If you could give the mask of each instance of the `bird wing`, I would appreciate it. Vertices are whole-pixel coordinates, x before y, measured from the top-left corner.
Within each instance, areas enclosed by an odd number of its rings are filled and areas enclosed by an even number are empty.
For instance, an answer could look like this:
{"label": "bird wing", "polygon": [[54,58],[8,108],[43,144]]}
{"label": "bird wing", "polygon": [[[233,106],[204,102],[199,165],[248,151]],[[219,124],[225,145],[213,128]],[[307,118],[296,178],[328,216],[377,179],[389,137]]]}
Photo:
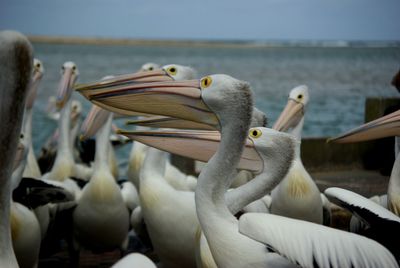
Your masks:
{"label": "bird wing", "polygon": [[242,216],[239,220],[239,231],[243,234],[257,241],[265,244],[270,251],[275,252],[295,263],[303,267],[399,267],[392,254],[384,247],[378,243],[365,237],[343,231],[312,223],[269,214],[247,213]]}
{"label": "bird wing", "polygon": [[22,178],[22,179],[19,185],[13,192],[13,200],[26,206],[31,208],[35,208],[42,205],[49,203],[57,203],[66,202],[74,200],[74,194],[61,186],[63,185],[58,185],[54,182],[45,182],[41,180],[30,178]]}
{"label": "bird wing", "polygon": [[358,194],[351,191],[335,187],[325,189],[325,194],[329,197],[331,201],[341,206],[346,208],[352,212],[356,216],[361,219],[365,223],[371,225],[380,225],[390,223],[391,225],[396,224],[400,229],[400,218],[396,215],[373,201]]}

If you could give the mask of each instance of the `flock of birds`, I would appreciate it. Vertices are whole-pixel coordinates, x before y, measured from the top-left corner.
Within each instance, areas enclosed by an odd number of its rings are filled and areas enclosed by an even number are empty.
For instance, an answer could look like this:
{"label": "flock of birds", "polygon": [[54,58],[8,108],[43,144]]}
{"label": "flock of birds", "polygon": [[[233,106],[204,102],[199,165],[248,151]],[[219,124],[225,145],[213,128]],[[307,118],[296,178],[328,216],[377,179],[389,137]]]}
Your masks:
{"label": "flock of birds", "polygon": [[[266,116],[253,105],[253,95],[249,84],[227,75],[217,74],[197,79],[193,68],[174,64],[161,67],[151,63],[143,65],[140,71],[133,74],[106,77],[94,83],[75,85],[79,72],[75,63],[63,63],[58,93],[54,105],[58,112],[58,130],[52,139],[58,141],[55,160],[48,173],[42,174],[34,154],[32,143],[32,109],[44,68],[40,61],[32,58],[32,48],[26,38],[19,33],[7,31],[0,33],[0,59],[2,67],[0,74],[0,120],[3,129],[0,133],[0,262],[2,267],[38,267],[40,244],[63,240],[68,244],[72,266],[79,266],[79,250],[83,248],[98,252],[127,248],[130,230],[141,236],[148,235],[161,267],[399,267],[400,249],[398,245],[400,231],[400,157],[395,160],[386,197],[369,199],[344,189],[330,187],[322,194],[302,163],[300,154],[301,136],[309,94],[306,86],[298,86],[291,91],[285,108],[272,128],[266,128]],[[354,142],[399,135],[400,110],[333,138],[333,142]],[[137,116],[130,124],[139,125],[135,131],[116,130],[116,134],[134,140],[128,166],[127,181],[120,182],[115,154],[110,138],[114,118]],[[168,152],[206,162],[197,178],[184,174],[171,164]],[[329,226],[333,202],[353,213],[351,232],[335,229]],[[96,137],[94,162],[87,166],[79,160],[74,143],[77,136],[81,139]],[[152,260],[139,253],[130,253],[112,267],[156,267]],[[80,108],[72,99],[74,89],[94,104],[81,127],[76,118]],[[399,142],[396,138],[396,155]]]}

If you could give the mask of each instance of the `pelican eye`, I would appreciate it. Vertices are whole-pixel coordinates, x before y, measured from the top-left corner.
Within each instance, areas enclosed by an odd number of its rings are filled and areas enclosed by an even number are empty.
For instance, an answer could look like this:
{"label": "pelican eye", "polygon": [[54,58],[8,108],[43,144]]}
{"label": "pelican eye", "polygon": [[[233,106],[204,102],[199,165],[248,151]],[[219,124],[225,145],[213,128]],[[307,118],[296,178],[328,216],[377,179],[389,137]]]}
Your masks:
{"label": "pelican eye", "polygon": [[176,75],[177,74],[177,70],[176,67],[171,67],[167,69],[167,72],[171,75]]}
{"label": "pelican eye", "polygon": [[153,67],[149,67],[148,70],[151,71],[153,70]]}
{"label": "pelican eye", "polygon": [[65,66],[63,64],[62,66],[62,70],[65,70]]}
{"label": "pelican eye", "polygon": [[304,97],[303,96],[302,94],[299,94],[297,98],[300,100]]}
{"label": "pelican eye", "polygon": [[37,63],[36,66],[38,68],[40,68],[41,64],[39,63]]}
{"label": "pelican eye", "polygon": [[258,129],[252,128],[254,129],[250,129],[249,132],[250,137],[254,138],[258,138],[262,135],[262,131]]}
{"label": "pelican eye", "polygon": [[212,78],[208,76],[208,77],[203,78],[201,81],[201,87],[203,88],[207,88],[211,85],[212,81]]}
{"label": "pelican eye", "polygon": [[74,65],[72,68],[73,72],[74,71],[76,70],[76,66]]}
{"label": "pelican eye", "polygon": [[23,139],[24,138],[24,134],[20,134],[20,139]]}

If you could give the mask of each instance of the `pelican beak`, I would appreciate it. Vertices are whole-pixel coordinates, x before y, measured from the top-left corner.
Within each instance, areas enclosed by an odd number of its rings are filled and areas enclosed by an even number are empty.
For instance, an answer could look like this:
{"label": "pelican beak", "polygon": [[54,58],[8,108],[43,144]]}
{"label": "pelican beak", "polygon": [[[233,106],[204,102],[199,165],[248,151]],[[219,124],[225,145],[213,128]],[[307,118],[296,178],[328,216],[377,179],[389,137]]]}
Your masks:
{"label": "pelican beak", "polygon": [[[206,162],[214,155],[218,148],[221,138],[219,131],[210,131],[176,130],[150,131],[126,131],[120,130],[118,133],[145,144],[165,151],[201,161]],[[256,150],[254,144],[251,139],[247,139],[238,168],[248,170],[257,173],[261,172],[263,168],[263,163],[262,159]]]}
{"label": "pelican beak", "polygon": [[112,112],[123,113],[122,111],[131,111],[149,114],[168,116],[210,125],[215,129],[219,129],[219,122],[217,117],[208,107],[202,99],[202,93],[200,85],[200,80],[188,80],[184,81],[174,81],[147,83],[138,83],[113,87],[104,90],[100,93],[92,94],[88,100]]}
{"label": "pelican beak", "polygon": [[103,79],[97,82],[86,84],[77,85],[74,89],[78,91],[88,99],[94,94],[98,94],[111,89],[112,88],[116,88],[119,86],[124,86],[137,83],[156,82],[173,81],[173,78],[168,75],[168,73],[161,69],[150,71],[139,71],[135,73],[116,76],[107,79]]}
{"label": "pelican beak", "polygon": [[37,68],[34,68],[33,73],[32,79],[31,80],[29,93],[26,102],[26,109],[32,109],[35,98],[36,98],[38,87],[42,77],[43,77],[43,73]]}
{"label": "pelican beak", "polygon": [[63,107],[70,97],[72,92],[72,87],[77,77],[72,69],[73,68],[66,67],[63,72],[61,80],[59,85],[58,92],[56,100],[56,105],[59,110]]}
{"label": "pelican beak", "polygon": [[152,116],[134,120],[130,120],[126,122],[126,125],[138,125],[147,127],[160,128],[168,128],[180,129],[203,130],[213,130],[214,128],[209,125],[192,121],[176,118],[164,116]]}
{"label": "pelican beak", "polygon": [[26,155],[25,150],[26,152],[26,148],[22,142],[20,141],[17,146],[17,150],[15,156],[13,166],[13,171],[15,171],[19,166],[23,160]]}
{"label": "pelican beak", "polygon": [[304,106],[303,104],[292,99],[289,99],[289,100],[286,106],[276,122],[273,127],[273,129],[284,132],[293,127],[299,122],[304,115]]}
{"label": "pelican beak", "polygon": [[387,137],[400,135],[400,110],[392,113],[360,126],[346,133],[334,138],[328,140],[329,142],[331,141],[339,143],[347,143],[364,141],[377,139]]}
{"label": "pelican beak", "polygon": [[109,113],[109,112],[95,105],[92,105],[92,107],[90,111],[82,124],[81,131],[82,133],[80,137],[81,140],[84,140],[94,136],[97,132],[104,124],[107,120]]}

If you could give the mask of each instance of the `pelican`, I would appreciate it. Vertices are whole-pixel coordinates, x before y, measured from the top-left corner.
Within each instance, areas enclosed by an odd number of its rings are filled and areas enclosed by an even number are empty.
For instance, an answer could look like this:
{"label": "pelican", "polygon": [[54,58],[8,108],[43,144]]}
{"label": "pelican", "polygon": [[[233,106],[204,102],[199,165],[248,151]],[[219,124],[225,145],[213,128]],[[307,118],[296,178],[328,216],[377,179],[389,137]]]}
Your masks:
{"label": "pelican", "polygon": [[309,101],[308,86],[301,85],[292,89],[289,95],[289,99],[285,108],[274,125],[273,128],[279,131],[286,131],[291,130],[289,133],[296,137],[299,142],[296,145],[296,156],[292,166],[285,178],[280,183],[271,193],[271,203],[270,212],[274,214],[313,222],[323,224],[323,206],[321,198],[321,194],[316,184],[304,167],[300,157],[301,135],[304,123],[304,118],[305,110]]}
{"label": "pelican", "polygon": [[22,120],[25,98],[31,77],[33,49],[26,37],[19,33],[10,31],[4,31],[0,33],[0,60],[1,64],[0,79],[0,99],[1,103],[0,114],[0,121],[4,130],[0,132],[0,152],[2,161],[0,161],[0,260],[1,266],[7,268],[11,268],[18,267],[12,244],[10,224],[11,182],[11,177]]}
{"label": "pelican", "polygon": [[[41,149],[41,154],[39,160],[41,170],[45,171],[49,171],[53,165],[55,160],[57,151],[58,141],[60,134],[59,128],[56,128],[52,135],[48,138],[44,145]],[[71,151],[73,154],[75,160],[79,161],[81,157],[74,146],[80,126],[81,121],[80,120],[82,109],[82,104],[77,100],[72,100],[71,107],[70,122],[70,128],[69,135]],[[91,174],[92,170],[81,164],[76,163],[77,172],[75,172],[79,178],[88,178]]]}
{"label": "pelican", "polygon": [[90,180],[83,189],[81,196],[73,213],[73,219],[74,239],[81,245],[86,248],[96,251],[106,251],[121,247],[123,243],[127,238],[129,227],[129,213],[118,185],[110,170],[108,163],[109,138],[111,129],[113,114],[104,110],[98,111],[100,108],[94,107],[88,116],[89,120],[84,121],[89,124],[87,131],[90,131],[90,123],[95,120],[96,116],[104,116],[107,118],[105,124],[101,127],[96,136],[96,148],[94,168],[93,174]]}
{"label": "pelican", "polygon": [[160,65],[152,62],[148,62],[148,63],[143,64],[140,69],[139,71],[152,71],[156,69],[160,69]]}
{"label": "pelican", "polygon": [[58,142],[56,159],[51,171],[43,175],[41,179],[59,181],[63,182],[70,191],[74,192],[77,198],[80,196],[80,189],[75,182],[69,178],[76,176],[76,172],[75,163],[71,149],[69,132],[70,130],[71,97],[71,88],[75,82],[79,74],[77,66],[72,62],[65,62],[62,67],[62,80],[60,81],[59,90],[57,98],[57,105],[61,110],[61,114],[59,122],[59,132],[60,134]]}
{"label": "pelican", "polygon": [[39,59],[34,59],[33,66],[33,70],[32,79],[29,92],[25,108],[23,128],[24,138],[29,146],[28,153],[28,157],[26,165],[23,176],[26,177],[36,178],[40,178],[41,174],[38,163],[34,154],[32,142],[32,126],[33,106],[36,96],[39,85],[44,73],[44,68],[42,63]]}
{"label": "pelican", "polygon": [[[44,72],[44,68],[42,63],[39,59],[34,59],[33,63],[33,67],[32,80],[30,86],[29,92],[25,106],[24,117],[22,131],[24,134],[24,140],[27,144],[28,148],[28,154],[23,176],[24,177],[34,178],[39,179],[41,176],[41,172],[37,161],[35,156],[32,141],[32,127],[33,105],[36,97],[40,82],[43,76]],[[46,233],[50,219],[49,216],[49,211],[47,206],[42,206],[35,209],[35,213],[39,221],[41,230],[40,232],[42,239]],[[30,215],[30,211],[26,214]],[[28,251],[31,251],[28,246]],[[36,232],[31,232],[34,234]],[[16,207],[17,205],[13,205]]]}
{"label": "pelican", "polygon": [[[367,238],[316,224],[274,215],[253,213],[244,214],[239,221],[231,214],[225,202],[224,194],[229,186],[232,175],[240,159],[250,122],[252,111],[252,95],[248,84],[226,75],[211,75],[198,80],[136,84],[134,90],[123,90],[111,96],[105,92],[95,97],[93,101],[128,109],[121,99],[131,101],[131,110],[181,118],[209,124],[221,132],[221,143],[217,151],[204,168],[199,176],[195,194],[196,208],[199,221],[208,242],[215,261],[219,267],[297,267],[297,264],[310,267],[315,264],[321,266],[360,267],[372,266],[381,267],[398,267],[393,255],[385,248],[378,243]],[[278,163],[273,158],[267,157],[269,165],[263,168],[274,171],[269,174],[271,180],[281,180],[288,170],[289,166]],[[271,148],[276,148],[275,137],[271,135]],[[140,103],[144,94],[148,102]],[[157,90],[153,89],[157,84]],[[324,233],[324,239],[320,238]]]}

